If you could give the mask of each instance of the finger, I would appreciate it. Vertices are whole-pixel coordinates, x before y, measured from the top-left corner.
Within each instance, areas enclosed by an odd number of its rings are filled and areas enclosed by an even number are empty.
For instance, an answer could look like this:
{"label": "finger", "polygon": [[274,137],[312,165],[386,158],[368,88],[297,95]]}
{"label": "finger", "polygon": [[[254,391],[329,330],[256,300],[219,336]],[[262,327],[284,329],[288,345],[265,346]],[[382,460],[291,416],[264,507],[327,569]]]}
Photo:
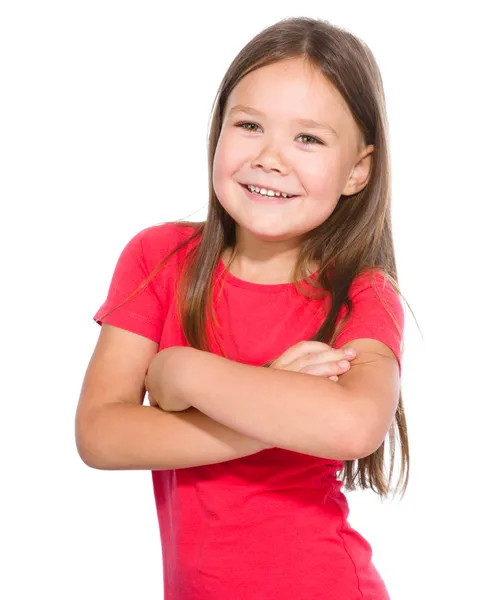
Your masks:
{"label": "finger", "polygon": [[340,360],[327,363],[319,363],[315,362],[302,367],[298,371],[302,373],[313,374],[315,375],[329,377],[343,374],[349,370],[350,370],[350,364],[347,360],[344,367]]}
{"label": "finger", "polygon": [[315,341],[302,341],[289,348],[272,363],[276,368],[284,368],[288,365],[306,354],[323,352],[331,349],[331,346],[323,342]]}
{"label": "finger", "polygon": [[298,358],[287,365],[285,367],[294,370],[300,370],[312,364],[325,364],[336,363],[337,361],[344,360],[349,361],[354,359],[355,355],[351,356],[347,356],[343,350],[337,350],[331,349],[323,352],[308,354]]}
{"label": "finger", "polygon": [[301,352],[310,352],[319,351],[319,352],[328,350],[332,348],[330,345],[324,342],[312,340],[307,340],[309,341],[304,341],[300,342],[290,349],[296,349]]}
{"label": "finger", "polygon": [[339,360],[346,360],[350,361],[355,359],[357,355],[356,351],[349,353],[346,351],[349,349],[330,349],[324,352],[312,353],[306,356],[307,361],[311,362],[315,359],[319,362],[331,362]]}

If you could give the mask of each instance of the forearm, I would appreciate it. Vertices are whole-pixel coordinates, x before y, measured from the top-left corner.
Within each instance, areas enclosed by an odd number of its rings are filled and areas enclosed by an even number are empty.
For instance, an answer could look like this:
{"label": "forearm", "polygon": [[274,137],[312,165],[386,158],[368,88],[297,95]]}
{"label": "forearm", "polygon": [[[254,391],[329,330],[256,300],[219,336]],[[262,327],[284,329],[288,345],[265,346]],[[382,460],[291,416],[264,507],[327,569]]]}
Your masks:
{"label": "forearm", "polygon": [[270,447],[264,443],[241,434],[221,424],[194,408],[179,412],[168,413],[154,407],[122,403],[115,403],[102,407],[92,422],[89,447],[91,451],[82,459],[91,467],[104,470],[162,470],[192,467],[224,462],[257,453]]}
{"label": "forearm", "polygon": [[350,396],[345,388],[327,379],[304,373],[264,368],[239,363],[217,355],[190,348],[173,348],[170,356],[172,375],[170,385],[175,387],[170,392],[218,422],[241,433],[271,446],[311,455],[340,460],[348,460],[356,456],[358,446],[355,434],[359,426],[356,420],[356,413],[350,404]]}

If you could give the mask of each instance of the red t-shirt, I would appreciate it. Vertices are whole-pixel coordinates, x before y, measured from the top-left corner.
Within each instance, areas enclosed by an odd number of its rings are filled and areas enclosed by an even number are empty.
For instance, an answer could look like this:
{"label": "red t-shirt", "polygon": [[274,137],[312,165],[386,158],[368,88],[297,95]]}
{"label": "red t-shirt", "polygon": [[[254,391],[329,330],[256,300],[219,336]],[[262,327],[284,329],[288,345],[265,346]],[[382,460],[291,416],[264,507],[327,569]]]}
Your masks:
{"label": "red t-shirt", "polygon": [[[368,542],[348,524],[349,509],[338,475],[343,467],[343,461],[319,458],[274,447],[246,457],[216,464],[180,469],[151,471],[162,545],[165,600],[385,600],[389,598],[384,583],[371,561],[372,551]],[[227,276],[221,294],[215,305],[222,340],[227,358],[251,365],[263,365],[299,341],[311,338],[323,322],[324,300],[305,298],[291,283],[266,285],[244,281],[225,271],[221,259],[214,274]],[[175,275],[182,259],[195,243],[196,239],[173,255],[146,288],[123,306],[105,318],[105,322],[144,336],[158,343],[160,348],[188,345],[177,318],[174,294]],[[376,273],[375,282],[379,296],[390,309],[399,326],[400,332],[372,288],[369,274],[360,275],[353,283],[349,294],[353,301],[353,314],[333,345],[337,348],[356,338],[379,339],[395,353],[401,369],[401,348],[404,314],[398,295],[380,273]],[[101,315],[120,303],[144,280],[167,253],[194,231],[188,226],[167,223],[143,229],[127,243],[118,260],[106,300],[93,318],[100,324]]]}

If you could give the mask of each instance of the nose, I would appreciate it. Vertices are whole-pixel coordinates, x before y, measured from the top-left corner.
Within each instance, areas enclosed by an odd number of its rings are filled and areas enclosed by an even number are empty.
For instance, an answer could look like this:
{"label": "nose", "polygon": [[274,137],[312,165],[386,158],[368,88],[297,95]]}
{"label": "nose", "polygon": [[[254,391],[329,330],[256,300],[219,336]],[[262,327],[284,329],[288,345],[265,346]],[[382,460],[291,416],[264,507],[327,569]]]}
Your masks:
{"label": "nose", "polygon": [[280,153],[276,151],[271,145],[266,145],[258,155],[256,158],[251,161],[251,168],[261,168],[266,172],[276,171],[282,174],[287,174],[289,171],[288,167],[281,157]]}

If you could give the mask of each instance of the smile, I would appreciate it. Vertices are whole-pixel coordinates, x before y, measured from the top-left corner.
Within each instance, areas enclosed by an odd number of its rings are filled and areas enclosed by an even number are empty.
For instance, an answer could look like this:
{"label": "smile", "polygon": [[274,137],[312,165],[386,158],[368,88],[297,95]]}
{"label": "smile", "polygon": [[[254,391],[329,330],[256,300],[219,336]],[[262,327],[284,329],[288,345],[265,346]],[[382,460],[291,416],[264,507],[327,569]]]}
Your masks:
{"label": "smile", "polygon": [[292,201],[293,199],[299,196],[294,196],[284,197],[281,195],[269,195],[257,193],[256,191],[251,192],[247,185],[240,184],[244,191],[247,197],[251,200],[255,202],[269,204],[286,204]]}

